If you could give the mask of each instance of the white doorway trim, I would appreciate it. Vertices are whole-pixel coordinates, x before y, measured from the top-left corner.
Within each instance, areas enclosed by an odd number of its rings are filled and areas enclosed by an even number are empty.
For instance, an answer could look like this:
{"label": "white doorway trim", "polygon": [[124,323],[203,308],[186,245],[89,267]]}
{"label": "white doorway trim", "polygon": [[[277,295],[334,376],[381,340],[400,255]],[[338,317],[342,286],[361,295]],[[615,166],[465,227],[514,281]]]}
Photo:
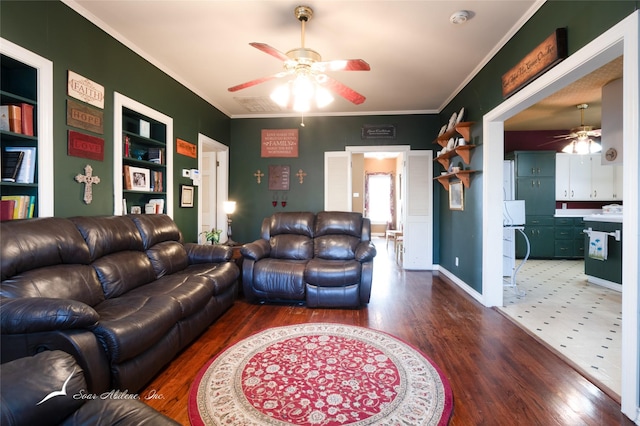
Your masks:
{"label": "white doorway trim", "polygon": [[639,12],[636,11],[484,116],[483,121],[483,230],[482,302],[487,306],[503,306],[502,261],[502,240],[489,235],[502,235],[502,191],[495,190],[502,187],[504,151],[504,121],[569,84],[624,54],[623,74],[624,95],[623,99],[624,177],[624,209],[622,325],[622,357],[621,364],[622,378],[621,399],[622,413],[638,422],[640,410],[639,406],[640,386],[638,355],[639,294],[638,289],[640,256],[638,202],[639,186],[638,180],[639,158],[638,141],[640,137],[638,118],[640,114],[639,65]]}
{"label": "white doorway trim", "polygon": [[[216,227],[223,230],[221,237],[221,241],[226,241],[227,237],[226,216],[224,212],[223,204],[228,198],[229,168],[229,147],[205,135],[198,133],[198,169],[203,170],[203,164],[204,152],[209,151],[215,151],[217,160],[216,175],[216,223]],[[203,200],[203,188],[201,184],[198,188],[198,207],[197,211],[198,225],[198,233],[201,232],[203,220],[203,210],[201,200]]]}

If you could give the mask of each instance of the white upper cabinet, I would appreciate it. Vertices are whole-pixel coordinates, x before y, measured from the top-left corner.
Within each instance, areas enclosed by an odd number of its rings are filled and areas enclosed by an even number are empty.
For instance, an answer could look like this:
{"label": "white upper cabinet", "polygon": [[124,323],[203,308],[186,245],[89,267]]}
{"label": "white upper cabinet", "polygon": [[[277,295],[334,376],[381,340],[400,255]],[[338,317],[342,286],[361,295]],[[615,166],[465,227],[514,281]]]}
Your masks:
{"label": "white upper cabinet", "polygon": [[614,166],[601,164],[600,154],[581,155],[558,153],[556,157],[556,200],[561,201],[609,201],[622,199],[622,192],[616,178],[620,172]]}

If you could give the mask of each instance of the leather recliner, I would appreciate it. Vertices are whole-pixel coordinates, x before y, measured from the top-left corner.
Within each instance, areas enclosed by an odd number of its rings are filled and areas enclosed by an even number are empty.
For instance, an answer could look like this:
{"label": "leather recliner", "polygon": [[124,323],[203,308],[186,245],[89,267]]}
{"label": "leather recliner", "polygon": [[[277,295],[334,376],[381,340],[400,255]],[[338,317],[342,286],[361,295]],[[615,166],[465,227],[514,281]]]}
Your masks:
{"label": "leather recliner", "polygon": [[349,212],[332,212],[324,211],[316,214],[309,212],[289,212],[277,213],[263,220],[260,239],[244,245],[241,250],[244,258],[242,267],[244,295],[250,300],[269,301],[282,301],[304,303],[309,307],[361,307],[370,301],[373,267],[373,260],[376,254],[375,246],[371,242],[370,221],[359,213]]}
{"label": "leather recliner", "polygon": [[143,396],[134,394],[109,392],[101,394],[92,394],[88,392],[83,371],[72,356],[62,351],[45,351],[30,357],[22,358],[3,364],[0,373],[0,422],[3,426],[32,425],[46,426],[51,425],[73,426],[86,425],[136,425],[172,426],[179,424],[142,402]]}

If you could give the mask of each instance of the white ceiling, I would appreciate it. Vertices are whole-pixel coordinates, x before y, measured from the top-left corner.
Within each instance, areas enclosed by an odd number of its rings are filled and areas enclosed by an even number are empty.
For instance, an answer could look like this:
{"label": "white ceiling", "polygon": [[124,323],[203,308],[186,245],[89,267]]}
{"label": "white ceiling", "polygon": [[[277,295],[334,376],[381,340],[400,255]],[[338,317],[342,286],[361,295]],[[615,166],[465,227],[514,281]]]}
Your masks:
{"label": "white ceiling", "polygon": [[[371,72],[352,71],[335,72],[330,75],[367,97],[362,105],[354,105],[339,97],[328,107],[320,111],[312,111],[307,115],[347,115],[433,113],[441,110],[542,4],[545,0],[425,0],[421,1],[297,0],[248,1],[240,0],[62,0],[68,5],[232,118],[283,116],[293,115],[287,111],[266,109],[250,112],[242,103],[255,107],[269,101],[270,92],[281,79],[265,83],[233,93],[227,91],[228,87],[282,71],[282,62],[250,46],[249,42],[263,42],[283,52],[300,46],[300,24],[292,11],[301,3],[313,8],[314,16],[306,26],[305,46],[319,52],[324,60],[362,58],[370,64]],[[458,10],[469,10],[473,18],[461,26],[450,23],[449,17]]]}

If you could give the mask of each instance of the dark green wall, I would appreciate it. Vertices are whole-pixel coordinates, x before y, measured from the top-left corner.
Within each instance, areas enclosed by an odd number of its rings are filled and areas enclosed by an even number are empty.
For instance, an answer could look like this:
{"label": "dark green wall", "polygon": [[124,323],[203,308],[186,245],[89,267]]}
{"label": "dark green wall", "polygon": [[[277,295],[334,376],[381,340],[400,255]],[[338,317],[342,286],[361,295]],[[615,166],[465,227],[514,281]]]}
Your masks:
{"label": "dark green wall", "polygon": [[[344,151],[346,146],[410,145],[413,150],[432,150],[436,145],[432,144],[439,129],[437,115],[403,115],[399,116],[322,117],[304,117],[305,128],[300,126],[300,118],[244,119],[234,119],[231,124],[230,175],[230,198],[238,201],[237,212],[233,220],[234,241],[250,241],[259,237],[262,219],[276,211],[321,211],[324,206],[324,151]],[[261,129],[292,129],[299,128],[299,158],[261,158],[260,153]],[[268,190],[268,165],[289,165],[291,170],[290,191],[280,192],[278,202],[284,194],[287,198],[287,204],[284,209],[279,203],[275,209],[272,205],[274,193]],[[392,124],[396,126],[397,139],[378,139],[362,140],[361,129],[364,124]],[[294,174],[301,168],[307,175],[304,179],[304,183],[300,184]],[[259,169],[265,173],[261,184],[257,184],[254,174]]]}
{"label": "dark green wall", "polygon": [[[108,35],[59,1],[2,1],[0,5],[0,36],[54,62],[54,80],[53,128],[54,136],[54,215],[66,217],[77,215],[100,215],[113,213],[113,150],[113,92],[119,92],[173,118],[174,138],[180,138],[196,144],[198,133],[202,133],[224,144],[230,145],[230,119],[199,97]],[[105,158],[102,162],[67,156],[66,100],[67,70],[71,70],[105,87],[104,135],[94,135],[105,139]],[[197,209],[180,209],[178,199],[179,185],[192,182],[177,174],[174,178],[174,216],[186,239],[195,241],[197,232]],[[82,203],[83,186],[76,183],[72,178],[90,163],[102,182],[93,186],[93,202],[89,205]],[[174,169],[197,168],[197,160],[176,154],[174,158]],[[116,137],[117,144],[121,137]]]}
{"label": "dark green wall", "polygon": [[[636,10],[640,5],[639,1],[559,1],[549,0],[541,8],[449,104],[440,114],[440,122],[447,122],[452,113],[464,106],[468,114],[466,119],[477,122],[473,129],[473,142],[480,146],[474,150],[472,168],[480,170],[482,166],[483,145],[482,134],[482,117],[502,102],[501,76],[517,63],[557,28],[566,27],[568,35],[568,54],[572,54]],[[471,188],[465,192],[465,211],[448,211],[447,193],[440,191],[440,244],[439,263],[482,294],[482,195],[481,191],[482,177],[481,172],[473,178]],[[455,266],[455,256],[460,258],[459,268]]]}

